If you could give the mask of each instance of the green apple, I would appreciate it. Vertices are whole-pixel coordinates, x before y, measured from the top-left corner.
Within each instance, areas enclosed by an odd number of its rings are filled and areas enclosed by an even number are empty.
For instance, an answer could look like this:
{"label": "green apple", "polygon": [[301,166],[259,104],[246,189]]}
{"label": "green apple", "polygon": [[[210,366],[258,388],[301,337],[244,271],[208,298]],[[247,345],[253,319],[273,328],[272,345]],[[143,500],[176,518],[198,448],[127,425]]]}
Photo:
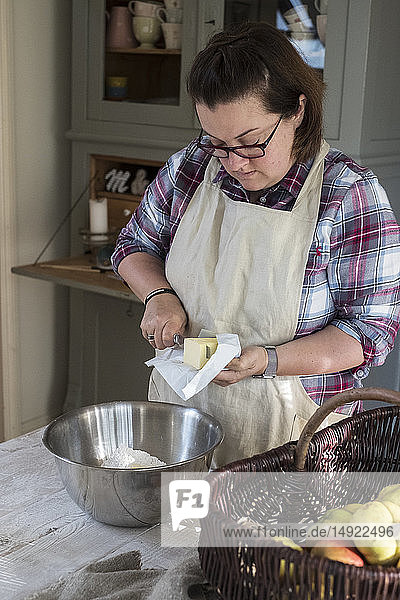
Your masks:
{"label": "green apple", "polygon": [[326,511],[320,518],[318,522],[327,523],[346,523],[352,520],[352,513],[345,508],[336,508]]}
{"label": "green apple", "polygon": [[356,542],[355,544],[357,548],[363,555],[368,563],[368,564],[372,565],[391,566],[395,565],[398,560],[397,544],[395,540],[389,539],[384,541],[376,540],[368,546],[359,546]]}
{"label": "green apple", "polygon": [[354,512],[352,516],[352,521],[355,523],[393,523],[392,515],[387,507],[380,501],[372,501],[365,504],[361,505],[359,509]]}
{"label": "green apple", "polygon": [[[318,523],[348,523],[352,518],[352,513],[348,511],[343,508],[334,508],[327,511],[318,519]],[[308,528],[308,532],[314,528],[314,524]]]}
{"label": "green apple", "polygon": [[296,550],[300,551],[304,550],[302,548],[292,540],[290,538],[283,536],[276,536],[272,538],[274,541],[282,544]]}
{"label": "green apple", "polygon": [[[362,545],[362,540],[355,538],[353,542],[366,559],[369,564],[380,565],[393,565],[397,560],[397,544],[396,540],[391,538],[383,540],[371,540],[371,544],[367,546]],[[393,518],[391,513],[387,507],[381,502],[377,501],[373,501],[365,504],[354,513],[352,519],[353,524],[361,523],[370,524],[388,524],[393,523]]]}
{"label": "green apple", "polygon": [[390,512],[394,523],[400,523],[400,505],[394,503],[394,502],[387,500],[381,500],[382,504],[384,504],[386,507]]}
{"label": "green apple", "polygon": [[357,503],[353,503],[345,506],[344,509],[352,514],[361,507],[363,506],[363,504]]}
{"label": "green apple", "polygon": [[400,484],[392,485],[386,487],[382,489],[378,496],[377,500],[382,502],[383,501],[389,501],[400,506]]}

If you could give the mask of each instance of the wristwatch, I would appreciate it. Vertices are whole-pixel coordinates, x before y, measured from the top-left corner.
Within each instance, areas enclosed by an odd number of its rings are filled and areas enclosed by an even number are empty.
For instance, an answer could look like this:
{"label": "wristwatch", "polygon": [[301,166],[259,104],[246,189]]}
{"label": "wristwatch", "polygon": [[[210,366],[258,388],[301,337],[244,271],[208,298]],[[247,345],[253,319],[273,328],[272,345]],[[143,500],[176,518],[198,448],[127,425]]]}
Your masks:
{"label": "wristwatch", "polygon": [[258,375],[252,375],[253,378],[271,379],[275,377],[277,373],[277,369],[278,363],[277,356],[276,347],[272,346],[261,346],[266,350],[268,358],[267,366],[264,372]]}

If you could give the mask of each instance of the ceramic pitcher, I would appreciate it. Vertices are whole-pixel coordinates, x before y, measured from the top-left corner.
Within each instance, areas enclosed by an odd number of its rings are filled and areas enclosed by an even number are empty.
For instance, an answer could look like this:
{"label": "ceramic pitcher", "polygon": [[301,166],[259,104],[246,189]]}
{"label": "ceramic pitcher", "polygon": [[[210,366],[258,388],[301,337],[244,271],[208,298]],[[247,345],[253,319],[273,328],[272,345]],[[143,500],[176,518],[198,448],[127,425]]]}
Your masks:
{"label": "ceramic pitcher", "polygon": [[114,6],[109,14],[107,10],[106,13],[108,23],[107,40],[107,46],[111,48],[135,48],[138,44],[134,36],[132,28],[132,19],[128,8],[123,6]]}

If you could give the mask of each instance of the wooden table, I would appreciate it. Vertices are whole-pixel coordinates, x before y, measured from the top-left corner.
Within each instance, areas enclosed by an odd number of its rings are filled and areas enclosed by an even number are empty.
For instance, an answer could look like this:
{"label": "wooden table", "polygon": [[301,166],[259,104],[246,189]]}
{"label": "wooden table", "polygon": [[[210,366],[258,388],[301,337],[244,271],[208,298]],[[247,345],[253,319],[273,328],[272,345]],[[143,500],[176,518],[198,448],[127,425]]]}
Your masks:
{"label": "wooden table", "polygon": [[141,551],[143,568],[169,568],[185,557],[186,548],[161,548],[159,526],[144,528],[120,528],[97,522],[77,507],[64,489],[53,457],[41,443],[42,429],[0,444],[0,582],[0,600],[18,600],[55,582],[62,576],[75,571],[93,561],[131,550]]}

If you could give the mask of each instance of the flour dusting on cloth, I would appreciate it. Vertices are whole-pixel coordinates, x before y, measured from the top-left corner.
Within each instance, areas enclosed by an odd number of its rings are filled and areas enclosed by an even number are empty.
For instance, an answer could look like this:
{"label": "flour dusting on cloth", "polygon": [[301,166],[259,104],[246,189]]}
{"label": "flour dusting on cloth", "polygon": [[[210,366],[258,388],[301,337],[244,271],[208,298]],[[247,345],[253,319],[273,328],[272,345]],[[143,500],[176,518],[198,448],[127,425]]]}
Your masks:
{"label": "flour dusting on cloth", "polygon": [[101,466],[112,468],[132,468],[155,467],[164,466],[167,464],[155,456],[151,455],[145,451],[131,448],[125,445],[121,445],[116,448],[106,459],[104,459]]}

